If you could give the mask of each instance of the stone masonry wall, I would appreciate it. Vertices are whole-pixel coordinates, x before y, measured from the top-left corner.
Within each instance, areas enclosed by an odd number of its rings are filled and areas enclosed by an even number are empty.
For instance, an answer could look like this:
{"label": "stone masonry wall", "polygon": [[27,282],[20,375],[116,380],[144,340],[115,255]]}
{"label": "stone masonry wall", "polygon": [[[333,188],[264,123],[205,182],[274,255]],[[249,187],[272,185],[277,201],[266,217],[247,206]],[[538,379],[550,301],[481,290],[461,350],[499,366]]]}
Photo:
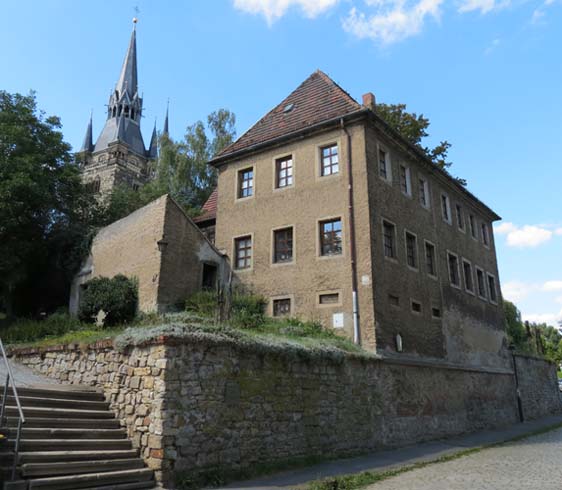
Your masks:
{"label": "stone masonry wall", "polygon": [[[514,423],[518,420],[514,378],[509,371],[488,372],[427,365],[349,356],[342,359],[313,358],[309,355],[291,355],[268,348],[243,347],[224,341],[210,341],[193,338],[181,340],[161,337],[152,345],[128,348],[123,354],[113,349],[110,341],[100,342],[82,350],[76,345],[39,350],[28,349],[14,352],[16,360],[63,382],[100,386],[147,463],[167,488],[173,488],[177,475],[222,470],[236,470],[256,464],[282,462],[308,456],[337,457]],[[523,404],[528,418],[559,412],[561,408],[555,379],[550,364],[532,359],[518,359]]]}

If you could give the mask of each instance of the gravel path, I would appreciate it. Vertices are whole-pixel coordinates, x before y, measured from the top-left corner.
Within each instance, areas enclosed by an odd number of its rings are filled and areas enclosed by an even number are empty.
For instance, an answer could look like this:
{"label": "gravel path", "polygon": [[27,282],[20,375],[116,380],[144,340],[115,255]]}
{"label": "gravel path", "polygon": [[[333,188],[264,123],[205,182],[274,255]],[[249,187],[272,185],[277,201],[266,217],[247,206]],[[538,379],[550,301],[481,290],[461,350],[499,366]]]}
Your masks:
{"label": "gravel path", "polygon": [[402,474],[366,488],[370,490],[558,490],[562,489],[562,429],[553,431],[499,447],[482,450],[478,453],[445,463],[440,463]]}

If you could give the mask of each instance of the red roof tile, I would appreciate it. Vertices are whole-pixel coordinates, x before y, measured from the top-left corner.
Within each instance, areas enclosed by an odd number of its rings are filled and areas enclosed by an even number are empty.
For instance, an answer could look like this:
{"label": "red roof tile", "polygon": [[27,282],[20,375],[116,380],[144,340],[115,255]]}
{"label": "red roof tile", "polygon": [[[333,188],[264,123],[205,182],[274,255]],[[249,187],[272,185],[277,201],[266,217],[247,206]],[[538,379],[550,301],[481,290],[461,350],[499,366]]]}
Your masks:
{"label": "red roof tile", "polygon": [[218,154],[216,158],[222,158],[228,155],[306,128],[310,126],[360,110],[361,106],[346,92],[322,71],[317,70],[284,100],[260,120],[237,140]]}
{"label": "red roof tile", "polygon": [[217,188],[215,188],[201,209],[202,213],[193,220],[196,222],[200,222],[209,220],[216,219],[217,203],[218,192]]}

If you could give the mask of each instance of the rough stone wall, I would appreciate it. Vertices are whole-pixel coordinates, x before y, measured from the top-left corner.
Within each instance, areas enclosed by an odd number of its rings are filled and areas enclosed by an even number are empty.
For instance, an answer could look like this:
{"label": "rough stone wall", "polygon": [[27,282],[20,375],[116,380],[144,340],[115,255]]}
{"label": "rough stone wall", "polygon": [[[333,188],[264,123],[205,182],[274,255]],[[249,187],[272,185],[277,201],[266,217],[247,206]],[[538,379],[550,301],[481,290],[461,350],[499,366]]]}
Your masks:
{"label": "rough stone wall", "polygon": [[[373,125],[367,125],[365,132],[372,236],[371,240],[375,302],[377,349],[382,353],[395,353],[395,335],[401,334],[404,351],[411,355],[444,359],[462,365],[501,367],[509,366],[509,356],[506,348],[503,313],[496,256],[491,223],[474,201],[454,187],[449,181],[421,162],[404,147]],[[496,305],[465,290],[462,258],[469,260],[472,265],[473,284],[476,288],[476,265],[496,277],[498,300]],[[382,226],[383,219],[394,223],[396,230],[396,261],[384,257]],[[405,236],[406,230],[417,237],[417,269],[407,266]],[[461,288],[451,287],[447,258],[448,250],[458,255]],[[379,176],[378,149],[386,149],[390,162],[392,178],[387,182]],[[426,265],[425,240],[435,245],[437,277],[430,277]],[[410,170],[411,195],[404,195],[400,185],[400,165],[406,166]],[[442,191],[449,195],[452,218],[451,225],[442,219],[441,200]],[[420,203],[419,178],[428,180],[430,206],[426,209]],[[480,225],[483,221],[488,224],[490,247],[484,246],[480,234]],[[470,235],[469,214],[475,217],[478,235],[476,240]],[[465,231],[460,230],[456,213],[456,204],[461,205]],[[412,312],[411,300],[421,303],[421,313]],[[389,299],[389,294],[399,298],[399,306],[393,305]],[[441,310],[441,318],[432,316],[432,307]]]}
{"label": "rough stone wall", "polygon": [[[518,422],[514,377],[511,372],[452,369],[438,364],[347,357],[339,360],[284,354],[268,349],[243,348],[226,342],[207,343],[195,338],[183,341],[160,337],[150,346],[128,348],[123,354],[114,350],[110,341],[99,342],[83,350],[75,345],[36,350],[25,349],[15,352],[16,360],[64,383],[100,386],[144,459],[166,485],[171,486],[177,475],[220,470],[236,470],[256,464],[282,462],[308,456],[338,457],[385,447],[403,445]],[[552,364],[531,358],[517,358],[525,417],[534,418],[561,411],[562,407]]]}
{"label": "rough stone wall", "polygon": [[[216,247],[233,258],[234,238],[246,235],[252,235],[252,268],[235,272],[239,281],[269,299],[268,313],[272,315],[272,301],[278,298],[291,298],[293,316],[319,321],[329,328],[334,327],[334,314],[343,316],[343,328],[335,330],[353,338],[352,273],[350,255],[348,201],[347,136],[343,130],[335,130],[275,147],[221,167],[218,180],[218,203],[216,233]],[[365,151],[364,132],[362,124],[348,127],[351,138],[352,162],[355,196],[354,203],[355,207],[358,290],[362,344],[374,351],[375,343],[371,258],[369,250],[369,208],[366,198]],[[341,217],[343,233],[343,254],[323,258],[319,252],[319,220]],[[273,230],[293,226],[293,259],[291,263],[273,264]],[[320,147],[330,144],[338,144],[339,172],[328,176],[320,176]],[[275,160],[289,155],[293,158],[293,185],[282,189],[275,188]],[[249,167],[254,168],[254,196],[237,200],[237,176],[239,171]],[[319,305],[319,293],[339,293],[339,303]]]}
{"label": "rough stone wall", "polygon": [[562,394],[559,390],[557,382],[557,369],[555,364],[547,361],[532,357],[518,355],[515,357],[522,403],[523,413],[525,419],[532,419],[540,417],[550,413],[559,413],[562,401]]}

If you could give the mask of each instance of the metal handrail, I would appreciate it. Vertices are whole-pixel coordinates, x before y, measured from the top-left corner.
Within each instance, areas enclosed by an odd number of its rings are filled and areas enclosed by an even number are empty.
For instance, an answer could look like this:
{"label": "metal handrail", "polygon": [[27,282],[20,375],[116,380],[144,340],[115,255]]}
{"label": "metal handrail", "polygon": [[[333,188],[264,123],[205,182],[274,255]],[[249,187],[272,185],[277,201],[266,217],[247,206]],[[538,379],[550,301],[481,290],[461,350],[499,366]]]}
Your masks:
{"label": "metal handrail", "polygon": [[16,382],[1,339],[0,340],[0,349],[5,365],[6,363],[7,371],[6,382],[4,388],[3,396],[0,414],[0,429],[4,426],[4,422],[7,418],[6,413],[6,407],[9,387],[11,379],[13,394],[19,414],[16,438],[14,449],[14,455],[12,467],[11,480],[15,480],[21,434],[22,426],[26,421],[17,391]]}

